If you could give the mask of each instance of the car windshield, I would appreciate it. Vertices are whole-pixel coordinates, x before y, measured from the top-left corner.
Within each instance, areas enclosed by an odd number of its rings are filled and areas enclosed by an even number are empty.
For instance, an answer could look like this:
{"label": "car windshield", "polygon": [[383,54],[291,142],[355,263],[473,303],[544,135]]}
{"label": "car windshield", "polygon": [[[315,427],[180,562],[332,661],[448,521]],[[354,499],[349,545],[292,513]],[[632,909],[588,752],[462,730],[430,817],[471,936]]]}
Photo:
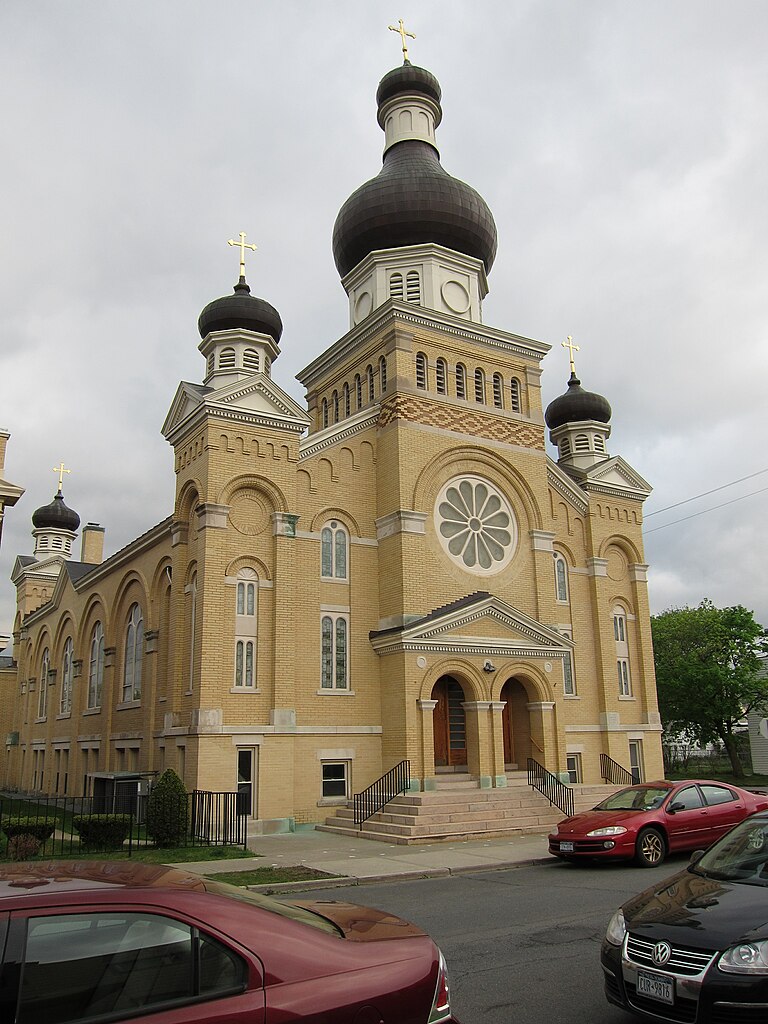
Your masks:
{"label": "car windshield", "polygon": [[689,870],[709,878],[762,886],[768,886],[768,818],[762,815],[758,818],[746,819],[713,845]]}
{"label": "car windshield", "polygon": [[668,787],[637,786],[624,789],[612,795],[597,805],[593,810],[617,811],[621,810],[632,811],[647,811],[659,807],[670,791]]}
{"label": "car windshield", "polygon": [[343,935],[342,930],[328,920],[306,909],[293,904],[279,901],[250,890],[210,879],[205,879],[205,889],[210,892],[256,906],[263,910],[276,914],[315,928],[336,936]]}

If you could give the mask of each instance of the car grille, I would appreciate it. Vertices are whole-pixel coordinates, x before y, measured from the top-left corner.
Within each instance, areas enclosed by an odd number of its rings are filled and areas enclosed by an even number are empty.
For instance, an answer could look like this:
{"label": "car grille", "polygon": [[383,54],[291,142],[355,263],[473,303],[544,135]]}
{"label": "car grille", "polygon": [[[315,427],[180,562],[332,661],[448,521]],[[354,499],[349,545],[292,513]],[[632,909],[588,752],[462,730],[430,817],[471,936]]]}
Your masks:
{"label": "car grille", "polygon": [[652,955],[656,943],[628,935],[626,949],[626,955],[629,960],[640,967],[653,971],[660,971],[674,974],[680,977],[691,977],[699,975],[705,972],[717,954],[716,952],[698,951],[675,946],[668,962],[662,966],[654,963]]}
{"label": "car grille", "polygon": [[645,1012],[663,1020],[675,1022],[679,1024],[692,1024],[696,1020],[698,1004],[696,1001],[678,999],[673,1006],[669,1006],[652,999],[637,995],[634,986],[626,984],[627,996],[630,1006]]}

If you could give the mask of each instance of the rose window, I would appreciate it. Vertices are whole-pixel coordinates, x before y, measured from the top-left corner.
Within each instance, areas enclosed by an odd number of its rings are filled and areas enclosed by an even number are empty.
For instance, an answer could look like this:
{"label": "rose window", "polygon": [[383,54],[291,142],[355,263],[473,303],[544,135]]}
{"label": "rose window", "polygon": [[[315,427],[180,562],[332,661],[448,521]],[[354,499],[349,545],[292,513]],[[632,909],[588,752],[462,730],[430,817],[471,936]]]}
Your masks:
{"label": "rose window", "polygon": [[436,531],[443,549],[455,562],[468,571],[480,574],[490,574],[500,571],[509,563],[515,551],[517,530],[513,512],[505,497],[490,483],[478,477],[467,476],[450,481],[438,495],[434,513]]}

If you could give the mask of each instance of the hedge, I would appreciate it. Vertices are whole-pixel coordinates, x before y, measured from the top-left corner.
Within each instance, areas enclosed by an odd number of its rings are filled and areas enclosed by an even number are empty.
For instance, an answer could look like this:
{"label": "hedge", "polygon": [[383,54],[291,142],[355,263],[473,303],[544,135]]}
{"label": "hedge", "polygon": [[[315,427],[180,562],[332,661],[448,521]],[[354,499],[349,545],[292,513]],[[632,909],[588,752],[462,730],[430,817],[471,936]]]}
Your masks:
{"label": "hedge", "polygon": [[57,824],[56,819],[43,819],[27,816],[9,816],[3,820],[1,829],[9,839],[21,835],[30,835],[37,839],[41,844],[46,842],[53,834]]}
{"label": "hedge", "polygon": [[84,848],[109,850],[120,849],[130,834],[132,819],[131,815],[115,813],[116,814],[97,814],[85,816],[74,816],[72,825],[79,834],[81,843]]}

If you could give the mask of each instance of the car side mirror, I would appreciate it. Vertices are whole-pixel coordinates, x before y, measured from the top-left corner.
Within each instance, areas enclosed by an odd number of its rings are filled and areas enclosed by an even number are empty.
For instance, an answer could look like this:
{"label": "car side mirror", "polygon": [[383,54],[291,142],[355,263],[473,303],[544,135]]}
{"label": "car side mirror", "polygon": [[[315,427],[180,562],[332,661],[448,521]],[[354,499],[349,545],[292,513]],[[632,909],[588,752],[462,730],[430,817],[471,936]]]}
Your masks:
{"label": "car side mirror", "polygon": [[667,813],[673,814],[681,810],[685,810],[686,808],[685,804],[679,801],[673,803],[667,807]]}
{"label": "car side mirror", "polygon": [[693,866],[698,863],[704,854],[706,850],[700,849],[692,852],[690,856],[689,862],[689,866]]}

